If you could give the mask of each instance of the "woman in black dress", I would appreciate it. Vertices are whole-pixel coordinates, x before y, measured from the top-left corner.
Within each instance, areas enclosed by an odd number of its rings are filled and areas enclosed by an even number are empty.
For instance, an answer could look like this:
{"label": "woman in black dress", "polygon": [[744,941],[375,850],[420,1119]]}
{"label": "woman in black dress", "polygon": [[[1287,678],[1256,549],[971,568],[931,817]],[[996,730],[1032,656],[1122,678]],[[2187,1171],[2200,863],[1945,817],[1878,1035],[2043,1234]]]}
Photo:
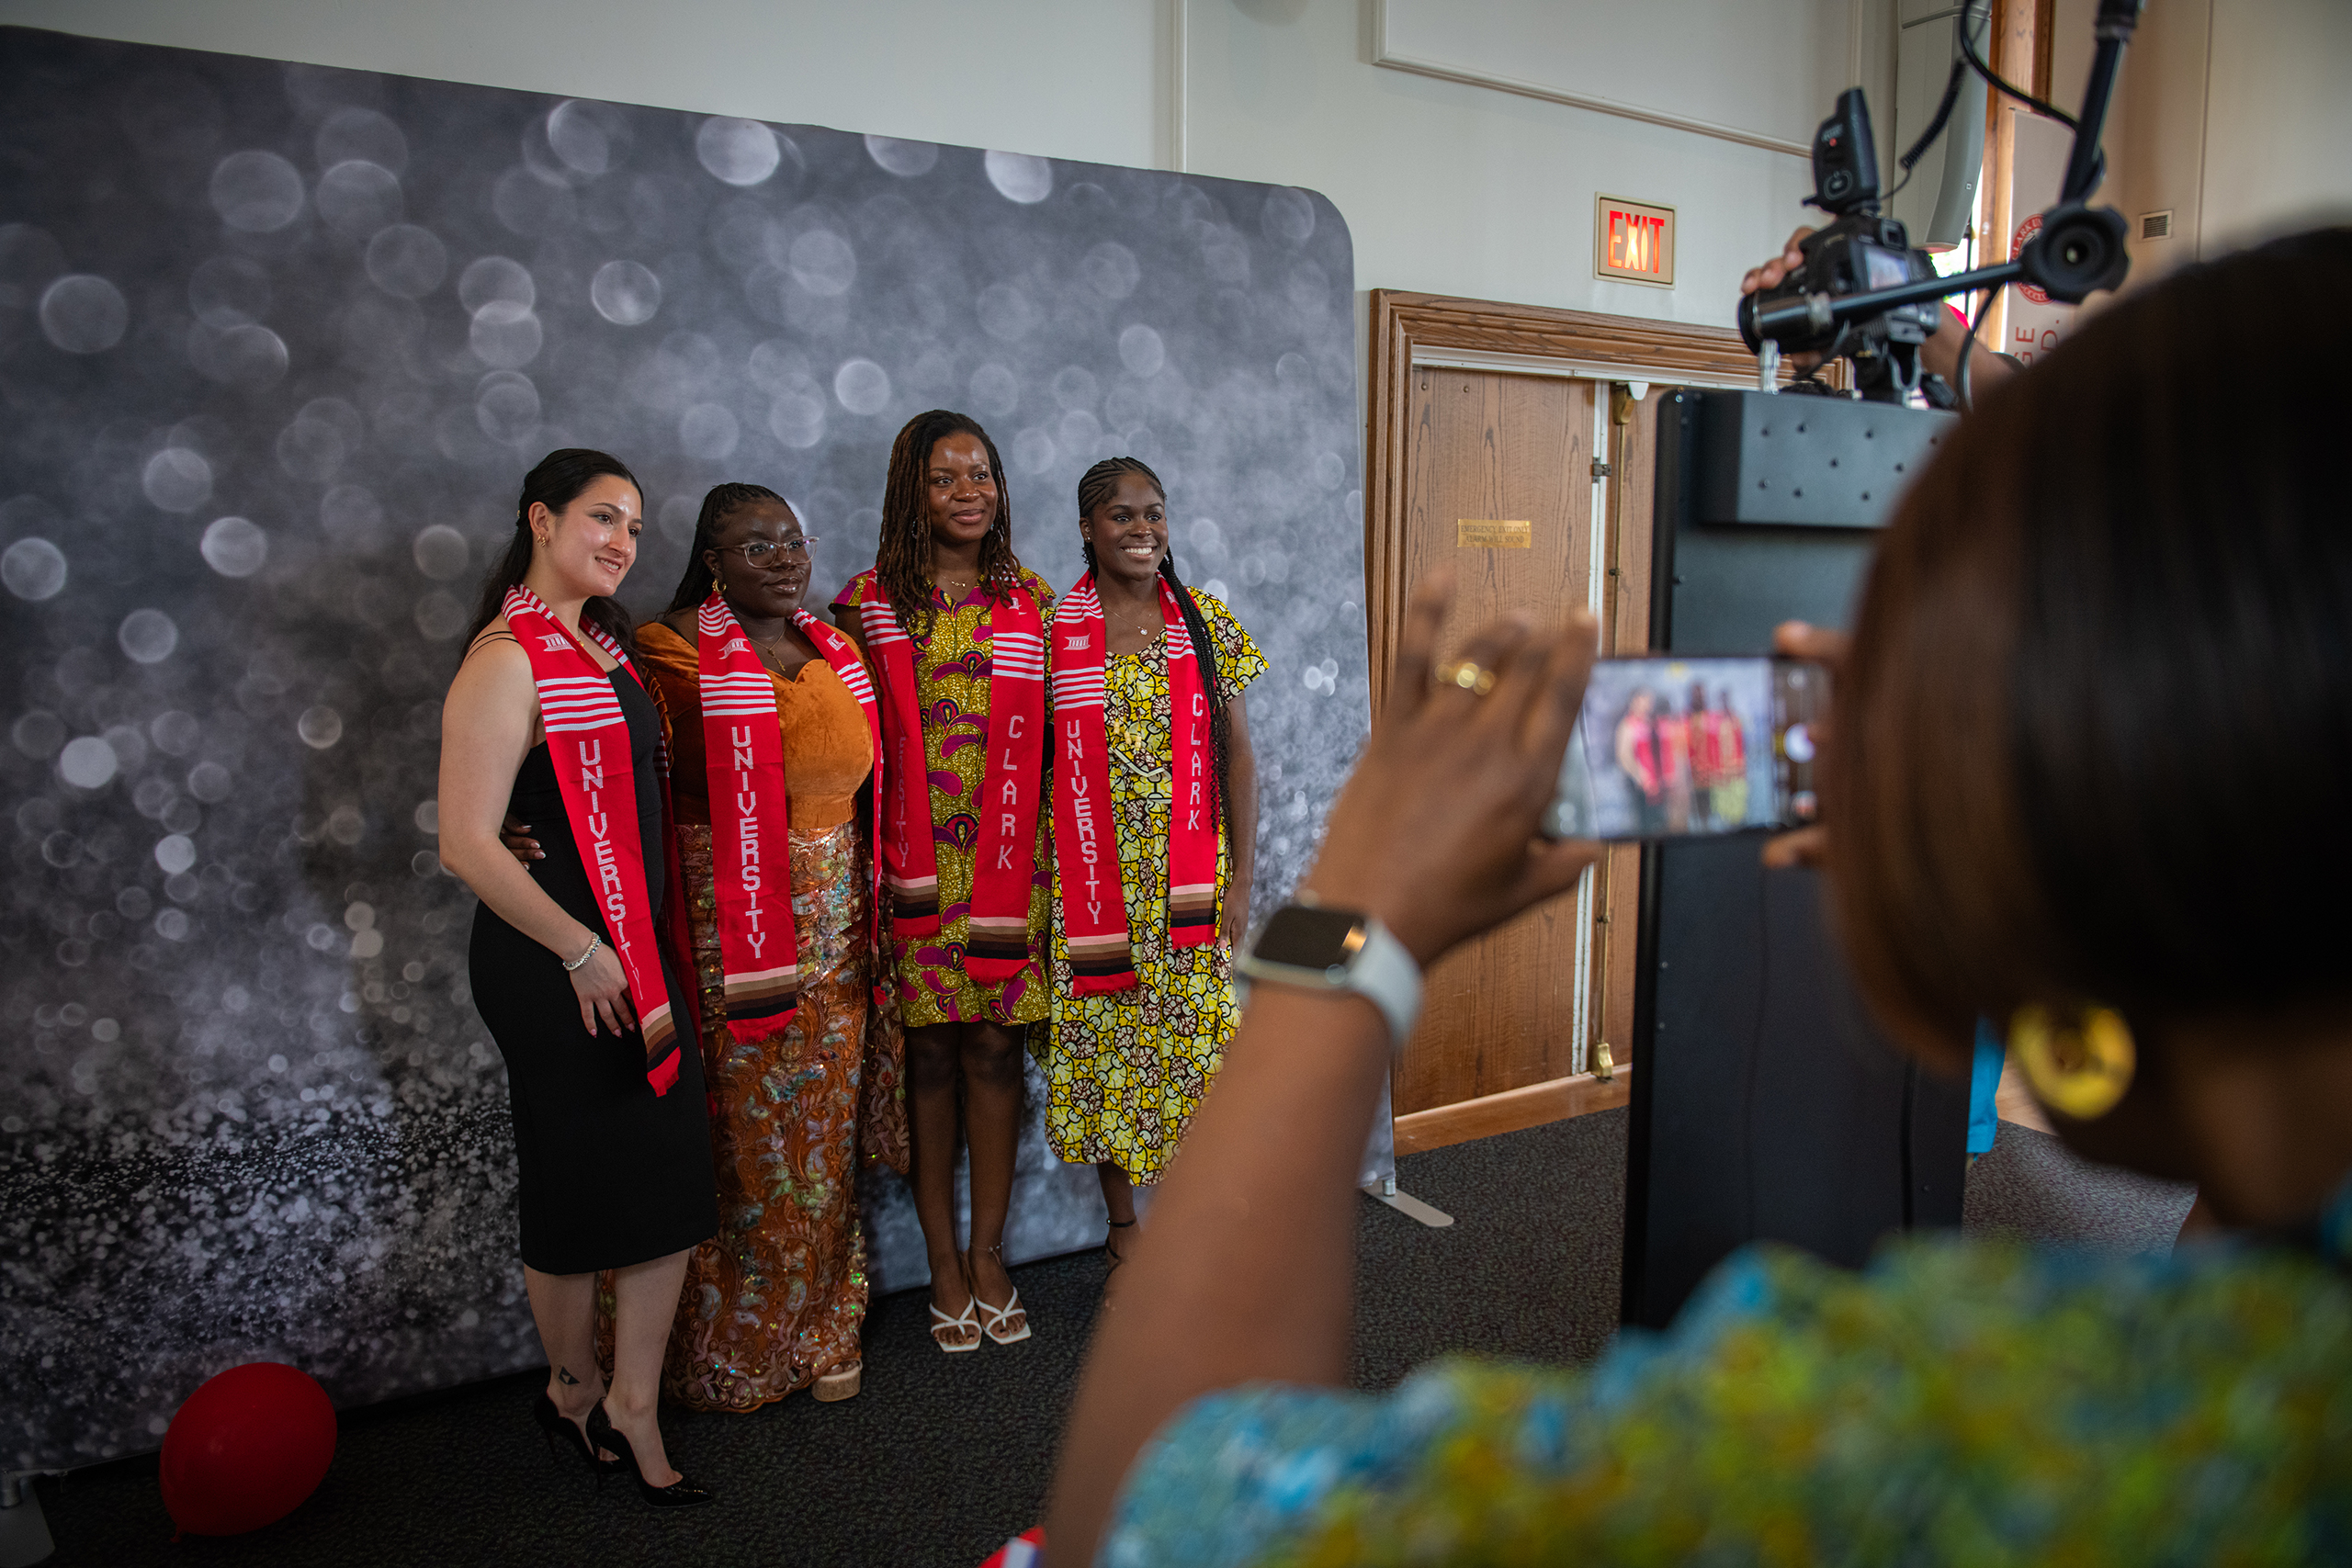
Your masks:
{"label": "woman in black dress", "polygon": [[[646,1500],[665,1506],[707,1501],[710,1495],[669,1465],[655,1412],[662,1359],[691,1248],[717,1232],[715,1183],[698,1050],[673,1048],[693,1039],[687,991],[664,971],[645,919],[664,908],[669,854],[662,817],[657,709],[623,658],[628,619],[611,596],[635,558],[643,501],[629,470],[607,454],[570,448],[548,455],[526,479],[511,549],[489,579],[468,652],[445,703],[439,791],[442,860],[481,897],[469,949],[471,991],[507,1065],[518,1158],[521,1248],[528,1293],[551,1373],[535,1411],[544,1429],[598,1468],[634,1468]],[[609,716],[601,673],[625,723],[641,868],[628,919],[607,920],[608,869],[592,889],[542,721],[539,681],[569,670],[578,698]],[[611,1389],[604,1390],[594,1351],[596,1275],[615,1275],[615,1337]],[[537,827],[546,855],[526,869],[498,840],[509,811]],[[605,718],[604,757],[617,761],[619,724]],[[558,734],[566,756],[586,756],[577,734]]]}

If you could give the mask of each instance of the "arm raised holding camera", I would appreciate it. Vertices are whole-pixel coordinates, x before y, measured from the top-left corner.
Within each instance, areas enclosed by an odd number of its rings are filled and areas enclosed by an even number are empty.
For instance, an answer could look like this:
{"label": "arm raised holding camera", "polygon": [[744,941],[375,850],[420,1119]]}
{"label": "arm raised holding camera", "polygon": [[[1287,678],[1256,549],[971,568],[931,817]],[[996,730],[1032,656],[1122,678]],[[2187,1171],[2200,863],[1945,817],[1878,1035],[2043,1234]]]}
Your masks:
{"label": "arm raised holding camera", "polygon": [[[1350,1348],[1356,1169],[1395,1044],[1383,1013],[1363,996],[1263,984],[1256,988],[1212,1092],[1195,1118],[1116,1295],[1106,1304],[1070,1416],[1046,1528],[1052,1562],[1091,1563],[1123,1479],[1139,1450],[1173,1413],[1203,1393],[1255,1381],[1342,1386]],[[1573,886],[1598,847],[1540,839],[1536,823],[1552,796],[1595,652],[1595,623],[1585,614],[1542,630],[1515,619],[1493,623],[1473,636],[1461,656],[1496,677],[1487,694],[1431,680],[1436,644],[1453,587],[1448,575],[1419,586],[1408,606],[1391,696],[1331,816],[1322,852],[1301,888],[1325,907],[1375,916],[1423,967],[1465,939]]]}
{"label": "arm raised holding camera", "polygon": [[[1938,330],[1918,348],[1918,364],[1923,372],[1939,376],[1955,389],[1966,384],[1971,395],[1963,400],[1963,412],[1978,394],[2015,375],[2022,367],[2012,357],[1974,345],[1966,320],[1956,308],[1945,306]],[[1746,272],[1739,286],[1742,297],[1774,288],[1804,266],[1806,259],[1799,244],[1815,231],[1811,226],[1801,226],[1792,231],[1780,254]],[[1794,353],[1783,361],[1801,376],[1821,364],[1823,356],[1816,353]],[[1961,378],[1963,352],[1969,360],[1967,380]]]}

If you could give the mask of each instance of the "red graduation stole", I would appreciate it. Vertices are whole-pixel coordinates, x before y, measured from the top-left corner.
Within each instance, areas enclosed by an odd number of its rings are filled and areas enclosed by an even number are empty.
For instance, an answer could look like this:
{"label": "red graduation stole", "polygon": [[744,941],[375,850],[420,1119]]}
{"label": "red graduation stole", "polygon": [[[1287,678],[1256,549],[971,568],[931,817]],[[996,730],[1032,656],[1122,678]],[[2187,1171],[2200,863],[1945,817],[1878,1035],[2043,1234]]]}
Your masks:
{"label": "red graduation stole", "polygon": [[[1110,992],[1136,987],[1114,824],[1104,705],[1105,627],[1091,571],[1059,604],[1055,618],[1054,693],[1057,754],[1055,837],[1062,892],[1062,918],[1076,993]],[[1216,937],[1217,910],[1216,863],[1218,807],[1210,737],[1210,711],[1197,657],[1173,589],[1162,579],[1158,586],[1164,624],[1171,721],[1171,795],[1169,842],[1169,917],[1173,947],[1204,946]]]}
{"label": "red graduation stole", "polygon": [[[610,679],[538,596],[519,585],[509,590],[503,607],[506,622],[531,663],[546,737],[569,824],[600,904],[607,937],[623,967],[644,1041],[646,1077],[658,1096],[667,1094],[681,1071],[676,1030],[661,961],[639,832],[633,754],[626,718]],[[591,623],[582,629],[635,680],[634,667],[617,643]]]}
{"label": "red graduation stole", "polygon": [[[1028,910],[1035,867],[1035,836],[1043,757],[1045,647],[1039,610],[1025,590],[1017,588],[989,606],[990,680],[984,771],[973,807],[978,818],[965,972],[972,980],[996,984],[1014,977],[1028,962]],[[888,770],[887,793],[879,789],[883,877],[891,896],[893,929],[901,938],[935,934],[940,921],[935,842],[914,664],[914,646],[870,570],[859,611],[863,634],[882,683],[882,732]]]}
{"label": "red graduation stole", "polygon": [[[698,609],[696,648],[712,829],[713,867],[725,1004],[729,1032],[739,1041],[755,1042],[784,1027],[797,1012],[799,982],[797,933],[791,905],[788,802],[775,693],[770,676],[721,593],[715,590]],[[875,697],[863,664],[848,638],[800,609],[792,618],[862,706],[879,753],[879,722]]]}

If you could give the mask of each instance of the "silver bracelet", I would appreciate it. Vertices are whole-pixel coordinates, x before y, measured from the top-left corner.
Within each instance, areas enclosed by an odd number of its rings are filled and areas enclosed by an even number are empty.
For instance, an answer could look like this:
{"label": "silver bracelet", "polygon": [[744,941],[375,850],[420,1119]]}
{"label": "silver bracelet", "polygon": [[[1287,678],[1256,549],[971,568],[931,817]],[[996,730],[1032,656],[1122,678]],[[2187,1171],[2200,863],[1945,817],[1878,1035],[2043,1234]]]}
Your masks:
{"label": "silver bracelet", "polygon": [[603,945],[602,933],[594,933],[589,946],[575,959],[562,964],[562,967],[567,973],[575,972],[584,965]]}

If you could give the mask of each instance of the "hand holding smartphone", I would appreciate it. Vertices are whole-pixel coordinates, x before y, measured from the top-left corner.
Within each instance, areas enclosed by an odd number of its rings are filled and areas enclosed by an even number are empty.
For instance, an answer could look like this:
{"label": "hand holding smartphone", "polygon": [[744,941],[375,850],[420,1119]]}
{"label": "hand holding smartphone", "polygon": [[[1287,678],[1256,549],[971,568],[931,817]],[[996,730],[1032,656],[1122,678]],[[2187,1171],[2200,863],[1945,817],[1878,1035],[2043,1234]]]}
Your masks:
{"label": "hand holding smartphone", "polygon": [[1826,667],[1814,660],[1762,657],[1644,657],[1599,660],[1593,667],[1579,718],[1562,764],[1559,789],[1543,821],[1549,836],[1621,841],[1713,836],[1801,827],[1818,819],[1813,727],[1827,713],[1831,682]]}

